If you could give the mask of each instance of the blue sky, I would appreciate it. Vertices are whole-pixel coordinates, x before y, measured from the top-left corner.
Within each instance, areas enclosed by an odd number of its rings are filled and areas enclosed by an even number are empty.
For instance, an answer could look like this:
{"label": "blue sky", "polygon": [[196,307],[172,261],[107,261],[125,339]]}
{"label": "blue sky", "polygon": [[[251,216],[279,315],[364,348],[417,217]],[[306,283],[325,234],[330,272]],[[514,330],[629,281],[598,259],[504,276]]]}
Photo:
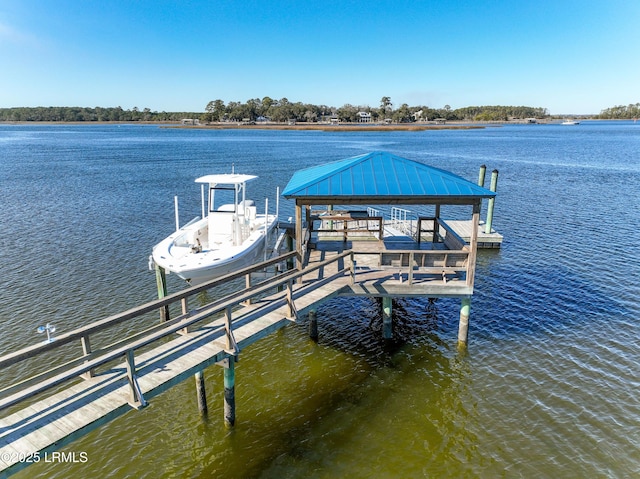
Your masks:
{"label": "blue sky", "polygon": [[265,97],[340,107],[345,104],[379,106],[381,97],[388,96],[396,107],[402,104],[457,108],[474,105],[524,105],[549,108],[550,113],[597,113],[610,106],[640,102],[640,0],[486,0],[362,1],[206,0],[0,0],[0,107],[29,106],[112,106],[148,108],[154,111],[203,111],[209,100],[241,101]]}

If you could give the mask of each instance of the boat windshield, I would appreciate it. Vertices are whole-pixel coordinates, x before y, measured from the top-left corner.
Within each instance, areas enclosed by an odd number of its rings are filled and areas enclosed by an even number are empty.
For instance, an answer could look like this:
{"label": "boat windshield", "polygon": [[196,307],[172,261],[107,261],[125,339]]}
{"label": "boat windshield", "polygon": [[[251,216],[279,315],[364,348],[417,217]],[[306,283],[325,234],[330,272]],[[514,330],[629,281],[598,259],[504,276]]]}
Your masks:
{"label": "boat windshield", "polygon": [[209,212],[214,213],[218,212],[233,213],[237,213],[238,198],[236,188],[227,186],[225,187],[218,186],[209,188]]}

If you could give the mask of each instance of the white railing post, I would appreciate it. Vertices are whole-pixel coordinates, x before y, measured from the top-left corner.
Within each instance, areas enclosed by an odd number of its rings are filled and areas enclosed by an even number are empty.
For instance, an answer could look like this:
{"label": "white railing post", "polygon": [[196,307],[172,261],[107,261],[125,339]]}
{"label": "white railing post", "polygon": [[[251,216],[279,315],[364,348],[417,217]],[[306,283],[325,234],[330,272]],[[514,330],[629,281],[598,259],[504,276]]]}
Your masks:
{"label": "white railing post", "polygon": [[268,198],[265,198],[265,214],[264,219],[265,217],[264,224],[264,248],[263,261],[267,261],[268,233]]}
{"label": "white railing post", "polygon": [[179,215],[178,200],[178,196],[174,196],[174,207],[175,219],[176,231],[180,230],[179,229]]}
{"label": "white railing post", "polygon": [[202,218],[203,220],[206,216],[206,212],[205,195],[205,189],[204,191],[205,185],[203,184],[201,184],[201,206]]}

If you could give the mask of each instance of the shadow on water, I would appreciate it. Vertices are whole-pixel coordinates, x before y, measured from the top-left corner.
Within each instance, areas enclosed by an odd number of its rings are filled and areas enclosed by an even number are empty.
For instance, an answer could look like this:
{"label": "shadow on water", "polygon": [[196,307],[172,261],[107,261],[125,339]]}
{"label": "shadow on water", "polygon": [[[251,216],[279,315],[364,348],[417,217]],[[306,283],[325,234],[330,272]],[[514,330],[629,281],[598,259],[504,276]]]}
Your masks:
{"label": "shadow on water", "polygon": [[[448,339],[440,337],[436,306],[428,301],[420,317],[414,314],[415,307],[400,301],[395,305],[394,340],[386,341],[381,338],[381,316],[376,301],[356,300],[359,314],[351,314],[355,309],[353,299],[333,301],[318,311],[320,335],[318,344],[307,338],[305,324],[278,333],[276,343],[269,346],[271,353],[284,356],[270,380],[265,375],[251,376],[252,395],[246,400],[255,402],[257,394],[265,397],[262,411],[244,412],[241,426],[227,437],[228,459],[232,456],[245,458],[241,471],[234,472],[225,461],[214,459],[197,477],[205,477],[223,472],[230,477],[310,477],[311,471],[334,470],[339,477],[340,463],[346,460],[364,475],[371,467],[368,449],[373,451],[391,435],[398,444],[389,446],[391,455],[405,456],[411,467],[422,467],[425,461],[416,459],[423,454],[437,456],[445,451],[449,452],[473,441],[468,433],[453,424],[474,413],[465,406],[466,385],[470,380],[470,368],[465,354],[459,354]],[[424,449],[417,450],[406,444],[418,440],[425,441]],[[288,351],[296,356],[290,361],[283,361]],[[295,343],[298,351],[292,352],[287,348]],[[362,424],[368,424],[366,434],[362,434]],[[350,444],[342,453],[339,444]],[[257,443],[269,446],[257,450]],[[401,439],[404,430],[410,436]],[[456,432],[444,434],[444,430]]]}
{"label": "shadow on water", "polygon": [[438,339],[443,325],[438,320],[438,311],[437,300],[421,299],[394,299],[392,308],[393,334],[391,339],[383,339],[383,326],[382,303],[380,298],[338,298],[324,305],[318,311],[319,333],[319,342],[329,347],[359,356],[373,367],[387,366],[393,356],[409,345],[419,345],[426,341]]}

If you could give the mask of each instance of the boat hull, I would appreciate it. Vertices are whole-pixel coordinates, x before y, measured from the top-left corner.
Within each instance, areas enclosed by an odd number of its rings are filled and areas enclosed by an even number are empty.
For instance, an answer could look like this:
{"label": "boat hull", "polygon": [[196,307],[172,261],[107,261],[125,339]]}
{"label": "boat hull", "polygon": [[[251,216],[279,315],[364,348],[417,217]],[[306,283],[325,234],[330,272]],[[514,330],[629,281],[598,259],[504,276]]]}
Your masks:
{"label": "boat hull", "polygon": [[[167,271],[176,275],[194,285],[200,284],[220,276],[234,272],[262,261],[267,244],[264,226],[255,230],[238,246],[229,245],[214,249],[203,249],[199,251],[191,244],[181,242],[181,238],[188,236],[195,237],[195,232],[202,230],[204,219],[191,225],[181,229],[168,237],[153,248],[152,258],[153,262]],[[270,214],[267,220],[267,238],[276,226],[276,217]]]}

